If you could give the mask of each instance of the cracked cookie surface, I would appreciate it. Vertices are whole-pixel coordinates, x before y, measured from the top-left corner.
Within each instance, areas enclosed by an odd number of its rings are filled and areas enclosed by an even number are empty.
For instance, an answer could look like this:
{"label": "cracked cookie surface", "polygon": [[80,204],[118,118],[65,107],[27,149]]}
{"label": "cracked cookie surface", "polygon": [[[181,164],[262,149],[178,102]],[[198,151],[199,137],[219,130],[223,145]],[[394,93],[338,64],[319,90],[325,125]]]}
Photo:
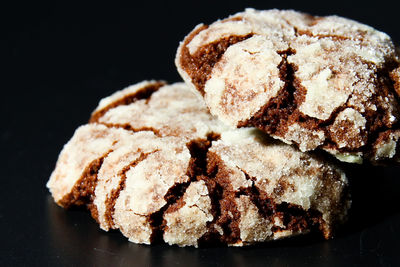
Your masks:
{"label": "cracked cookie surface", "polygon": [[[290,144],[295,144],[302,152],[321,148],[331,153],[343,161],[360,163],[364,158],[376,164],[389,161],[400,162],[398,139],[400,134],[399,119],[399,73],[400,68],[399,57],[389,36],[370,27],[354,21],[336,16],[318,17],[294,11],[283,11],[275,10],[259,11],[252,9],[247,10],[209,25],[198,25],[179,46],[176,58],[176,65],[183,79],[202,95],[211,113],[231,127],[257,127],[271,136]],[[389,149],[387,143],[397,143]]]}
{"label": "cracked cookie surface", "polygon": [[86,206],[103,230],[119,229],[131,242],[149,244],[160,241],[181,246],[196,246],[213,243],[239,246],[317,231],[327,238],[331,237],[335,227],[345,221],[350,203],[346,176],[340,169],[318,157],[268,138],[255,128],[229,130],[209,114],[205,105],[185,84],[179,83],[171,85],[150,81],[129,87],[101,101],[98,108],[94,111],[89,124],[79,127],[72,138],[64,147],[59,157],[56,167],[47,184],[57,204],[66,208],[74,206]]}

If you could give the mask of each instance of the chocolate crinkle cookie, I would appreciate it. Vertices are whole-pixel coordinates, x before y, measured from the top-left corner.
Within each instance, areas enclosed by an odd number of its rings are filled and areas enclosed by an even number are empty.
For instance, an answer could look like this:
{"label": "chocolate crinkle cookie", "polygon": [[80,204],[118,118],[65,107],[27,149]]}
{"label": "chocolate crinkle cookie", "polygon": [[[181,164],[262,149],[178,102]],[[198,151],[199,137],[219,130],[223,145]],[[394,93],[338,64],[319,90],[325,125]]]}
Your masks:
{"label": "chocolate crinkle cookie", "polygon": [[259,11],[247,8],[245,11],[209,25],[198,25],[184,40],[179,46],[175,63],[182,78],[202,95],[211,113],[233,128],[246,127],[257,127],[271,136],[290,144],[295,144],[302,151],[308,151],[320,148],[331,153],[343,161],[361,163],[364,158],[375,164],[394,162],[400,162],[400,136],[399,117],[400,71],[399,56],[389,36],[370,27],[354,21],[336,16],[318,17],[294,11],[283,11],[275,10]]}
{"label": "chocolate crinkle cookie", "polygon": [[103,230],[118,229],[132,242],[148,244],[161,241],[182,246],[196,246],[209,243],[238,246],[302,234],[312,231],[320,231],[325,238],[331,237],[335,227],[345,221],[350,203],[346,176],[340,169],[316,155],[302,152],[295,148],[269,138],[255,128],[228,129],[208,113],[205,104],[183,83],[167,85],[161,82],[150,81],[131,86],[102,100],[92,115],[89,124],[79,127],[72,138],[64,147],[59,157],[56,167],[47,184],[56,202],[63,207],[86,206]]}

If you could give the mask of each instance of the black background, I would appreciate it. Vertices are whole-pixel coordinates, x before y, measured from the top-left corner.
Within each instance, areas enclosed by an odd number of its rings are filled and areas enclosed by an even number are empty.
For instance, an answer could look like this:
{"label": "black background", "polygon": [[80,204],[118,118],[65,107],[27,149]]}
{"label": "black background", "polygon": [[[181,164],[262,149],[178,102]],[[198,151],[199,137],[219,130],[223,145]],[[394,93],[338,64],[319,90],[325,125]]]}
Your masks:
{"label": "black background", "polygon": [[395,266],[400,264],[400,187],[399,167],[347,166],[353,189],[353,209],[350,221],[333,240],[325,241],[318,236],[309,236],[244,248],[181,248],[162,245],[146,246],[130,243],[117,231],[107,233],[100,230],[88,213],[79,210],[65,211],[54,204],[45,186],[61,149],[79,125],[84,124],[100,99],[131,84],[147,79],[162,79],[172,82],[181,81],[173,63],[178,42],[200,22],[209,23],[249,7],[260,9],[279,8],[291,8],[319,15],[337,14],[363,22],[387,33],[399,44],[400,38],[398,8],[388,1],[356,2],[350,0],[309,2],[299,1],[210,1],[160,2],[150,1],[132,2],[130,6],[95,4],[78,5],[34,3],[27,4],[16,2],[0,7],[0,63],[1,112],[0,135],[1,144],[0,159],[0,266],[159,266],[163,265],[196,266],[204,265],[233,266],[352,266],[356,265],[379,266]]}

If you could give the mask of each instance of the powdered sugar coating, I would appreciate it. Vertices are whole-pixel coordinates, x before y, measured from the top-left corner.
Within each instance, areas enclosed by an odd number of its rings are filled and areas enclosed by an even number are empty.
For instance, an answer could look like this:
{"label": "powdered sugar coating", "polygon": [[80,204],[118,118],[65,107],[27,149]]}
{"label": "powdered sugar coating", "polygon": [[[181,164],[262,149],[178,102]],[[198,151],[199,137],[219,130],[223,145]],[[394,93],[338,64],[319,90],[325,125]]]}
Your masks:
{"label": "powdered sugar coating", "polygon": [[337,115],[333,124],[329,129],[332,134],[332,138],[337,144],[339,148],[347,147],[352,148],[357,148],[365,145],[366,141],[363,133],[366,129],[366,125],[367,121],[359,112],[354,109],[350,108],[346,108]]}
{"label": "powdered sugar coating", "polygon": [[[332,226],[332,218],[338,218],[344,219],[348,204],[342,202],[344,189],[347,187],[347,180],[345,174],[317,158],[311,157],[307,154],[303,153],[292,147],[279,143],[274,143],[266,138],[255,129],[250,128],[248,129],[240,129],[222,133],[221,140],[214,142],[210,150],[220,156],[225,165],[244,173],[250,177],[253,184],[258,190],[273,198],[275,203],[279,204],[283,202],[290,203],[301,206],[305,210],[313,209],[322,213],[325,221],[324,226],[328,234]],[[243,183],[240,187],[249,187],[249,183]],[[270,220],[273,225],[269,226],[273,228],[275,220]]]}
{"label": "powdered sugar coating", "polygon": [[[215,66],[211,75],[205,86],[205,99],[209,106],[212,114],[219,116],[219,118],[230,125],[235,126],[237,121],[241,121],[252,116],[258,111],[258,107],[262,106],[266,100],[270,99],[275,96],[284,84],[279,77],[279,69],[275,67],[281,62],[281,57],[276,51],[277,49],[271,41],[261,36],[256,36],[229,47],[221,59]],[[244,64],[231,64],[231,62],[243,62]],[[245,64],[247,62],[251,62],[251,64]]]}
{"label": "powdered sugar coating", "polygon": [[207,232],[208,228],[207,223],[212,221],[213,217],[211,213],[212,208],[211,205],[211,200],[208,194],[208,190],[204,181],[197,181],[191,183],[183,196],[182,201],[185,203],[182,207],[172,212],[167,212],[164,216],[166,223],[166,229],[163,235],[165,242],[171,245],[176,244],[180,246],[198,246],[198,240]]}
{"label": "powdered sugar coating", "polygon": [[400,163],[399,149],[400,149],[399,141],[400,137],[400,130],[396,130],[398,131],[388,131],[381,133],[377,140],[373,145],[374,153],[374,160],[378,162],[384,160],[392,160],[396,161]]}
{"label": "powdered sugar coating", "polygon": [[97,184],[94,192],[95,196],[93,203],[96,207],[98,212],[98,220],[101,228],[107,230],[111,227],[110,222],[106,217],[107,209],[107,201],[111,196],[113,191],[118,189],[123,178],[124,173],[122,171],[125,167],[136,161],[142,153],[151,153],[160,147],[157,144],[157,139],[152,132],[141,132],[132,134],[127,138],[121,140],[122,145],[115,149],[106,156],[101,167],[98,172],[97,177]]}
{"label": "powdered sugar coating", "polygon": [[[184,84],[164,85],[145,99],[131,98],[136,100],[130,103],[121,100],[126,96],[133,97],[130,91],[118,93],[119,97],[114,99],[107,104],[110,108],[97,117],[97,121],[79,128],[63,150],[48,185],[57,203],[66,207],[77,205],[87,205],[103,230],[118,229],[132,242],[150,244],[158,240],[181,246],[198,246],[203,243],[219,241],[224,244],[238,246],[306,233],[317,226],[326,238],[332,235],[334,226],[345,220],[350,202],[346,192],[347,180],[341,170],[325,161],[286,145],[267,139],[255,128],[229,130],[210,115],[201,101]],[[160,116],[163,120],[157,120],[157,110]]]}
{"label": "powdered sugar coating", "polygon": [[152,233],[152,227],[150,223],[149,216],[160,210],[167,204],[165,197],[169,189],[176,184],[188,182],[189,178],[186,174],[189,164],[190,158],[190,154],[187,148],[183,147],[181,141],[175,142],[170,138],[162,139],[162,145],[159,150],[155,150],[146,156],[136,165],[131,167],[125,174],[126,178],[125,185],[121,190],[114,206],[114,228],[118,229],[132,241],[138,243],[143,243],[150,244],[151,240],[151,235],[146,235],[146,239],[139,237],[141,233],[129,235],[144,224],[140,221],[126,219],[126,215],[130,213],[132,217],[147,218],[148,232]]}
{"label": "powdered sugar coating", "polygon": [[[97,184],[94,192],[95,196],[93,203],[97,207],[99,225],[102,229],[107,230],[110,228],[128,228],[121,224],[116,226],[110,217],[108,201],[114,197],[113,194],[116,190],[120,190],[122,180],[125,186],[130,183],[134,183],[134,185],[129,187],[140,191],[137,192],[127,192],[123,190],[119,192],[119,200],[116,202],[114,210],[116,214],[133,212],[135,214],[145,216],[152,213],[162,207],[165,203],[164,199],[153,200],[154,194],[161,195],[165,195],[169,188],[168,183],[183,182],[187,181],[188,177],[183,173],[179,174],[178,172],[186,169],[189,163],[190,155],[188,149],[182,149],[182,143],[180,139],[170,137],[160,138],[154,135],[154,133],[146,131],[141,131],[136,133],[132,133],[128,138],[119,140],[121,145],[106,156],[101,167],[98,172],[97,177]],[[157,173],[148,173],[138,170],[147,169],[157,169],[161,170]],[[169,168],[162,168],[156,164],[166,164],[166,166],[174,166]],[[174,164],[168,163],[168,159],[174,159]],[[136,165],[135,171],[129,166]],[[123,198],[126,195],[130,195],[133,197]],[[158,191],[153,191],[156,186]],[[149,212],[150,205],[152,207]]]}
{"label": "powdered sugar coating", "polygon": [[265,241],[269,239],[274,235],[272,229],[275,223],[272,223],[268,220],[264,218],[259,214],[258,209],[252,202],[248,196],[241,196],[235,199],[239,211],[241,215],[239,226],[240,230],[240,238],[242,242],[260,242]]}
{"label": "powdered sugar coating", "polygon": [[110,96],[102,99],[101,100],[96,108],[93,112],[94,113],[95,113],[105,108],[115,102],[126,97],[128,95],[134,94],[141,90],[142,89],[150,85],[157,83],[156,81],[152,80],[150,81],[143,81],[139,83],[130,86],[122,90],[118,91],[114,93]]}
{"label": "powdered sugar coating", "polygon": [[[133,130],[139,131],[145,129],[156,131],[159,136],[175,136],[188,140],[196,138],[202,138],[210,132],[220,132],[227,128],[208,113],[207,109],[203,101],[190,91],[184,83],[175,83],[173,86],[169,85],[163,86],[148,99],[139,100],[129,105],[120,105],[106,112],[97,122],[112,126],[128,127]],[[120,92],[120,98],[122,98],[130,93],[130,87]]]}
{"label": "powdered sugar coating", "polygon": [[120,145],[120,140],[123,140],[129,136],[129,133],[120,129],[110,129],[102,125],[86,125],[78,128],[75,133],[73,138],[66,144],[60,154],[56,167],[51,176],[47,184],[56,202],[61,204],[64,197],[72,191],[75,184],[79,182],[90,163],[100,158],[104,157],[119,145]]}
{"label": "powdered sugar coating", "polygon": [[[246,9],[245,11],[216,22],[208,26],[199,25],[179,46],[175,62],[183,79],[197,88],[204,98],[211,113],[232,127],[243,127],[254,126],[287,143],[295,144],[303,151],[321,148],[345,160],[341,155],[355,153],[376,163],[370,147],[379,132],[389,129],[394,131],[398,128],[399,104],[396,98],[399,94],[400,74],[400,62],[394,46],[389,36],[361,23],[336,16],[318,17],[294,11],[267,10],[261,11]],[[354,134],[357,130],[350,125],[339,124],[340,118],[336,118],[345,109],[354,110],[362,117],[365,125],[358,138],[353,135],[347,140],[345,135],[333,131],[339,127]],[[207,71],[202,73],[193,69],[196,64]]]}

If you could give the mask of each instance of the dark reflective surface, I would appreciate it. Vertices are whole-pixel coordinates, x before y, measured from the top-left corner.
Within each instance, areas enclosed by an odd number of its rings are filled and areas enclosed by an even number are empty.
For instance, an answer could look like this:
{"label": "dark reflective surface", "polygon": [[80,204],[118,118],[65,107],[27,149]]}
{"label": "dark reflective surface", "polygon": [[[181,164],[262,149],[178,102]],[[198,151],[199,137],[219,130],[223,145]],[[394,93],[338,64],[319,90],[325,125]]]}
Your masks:
{"label": "dark reflective surface", "polygon": [[40,5],[36,3],[29,6],[19,5],[4,8],[1,18],[7,26],[1,37],[0,48],[6,54],[2,61],[7,68],[0,79],[2,94],[0,134],[1,147],[0,224],[0,266],[215,266],[396,266],[400,264],[400,167],[347,166],[347,172],[352,181],[353,205],[350,221],[333,240],[326,241],[317,236],[307,236],[243,248],[181,248],[164,245],[148,246],[132,244],[117,231],[103,232],[86,211],[78,210],[65,211],[54,204],[45,186],[62,146],[72,135],[75,128],[84,123],[101,98],[132,83],[147,79],[164,79],[172,82],[180,80],[173,63],[176,48],[180,40],[199,22],[210,22],[251,5],[257,8],[292,8],[319,14],[338,14],[365,22],[390,34],[396,42],[400,41],[397,10],[383,1],[372,5],[365,2],[328,2],[252,1],[186,3],[185,7],[177,3],[147,1],[129,7],[101,5],[88,6]]}
{"label": "dark reflective surface", "polygon": [[[356,187],[363,190],[353,190],[354,201],[351,219],[334,240],[326,241],[315,235],[296,238],[242,248],[181,248],[164,245],[149,246],[132,244],[125,239],[118,231],[104,232],[98,229],[97,225],[86,212],[79,210],[65,211],[54,204],[50,195],[43,200],[46,215],[43,219],[47,233],[41,243],[48,256],[43,262],[59,262],[78,263],[87,266],[127,266],[134,263],[140,266],[161,266],[165,265],[198,266],[208,265],[245,266],[250,266],[254,264],[265,264],[269,266],[282,266],[303,264],[309,266],[318,266],[328,264],[334,266],[341,264],[351,265],[356,264],[378,264],[389,265],[400,262],[398,252],[400,245],[399,235],[400,231],[400,210],[398,206],[398,190],[400,182],[394,175],[399,169],[394,168],[388,169],[371,168],[368,172],[373,173],[381,171],[382,175],[380,184],[368,177],[357,177],[363,184]],[[364,174],[365,167],[359,172]]]}

